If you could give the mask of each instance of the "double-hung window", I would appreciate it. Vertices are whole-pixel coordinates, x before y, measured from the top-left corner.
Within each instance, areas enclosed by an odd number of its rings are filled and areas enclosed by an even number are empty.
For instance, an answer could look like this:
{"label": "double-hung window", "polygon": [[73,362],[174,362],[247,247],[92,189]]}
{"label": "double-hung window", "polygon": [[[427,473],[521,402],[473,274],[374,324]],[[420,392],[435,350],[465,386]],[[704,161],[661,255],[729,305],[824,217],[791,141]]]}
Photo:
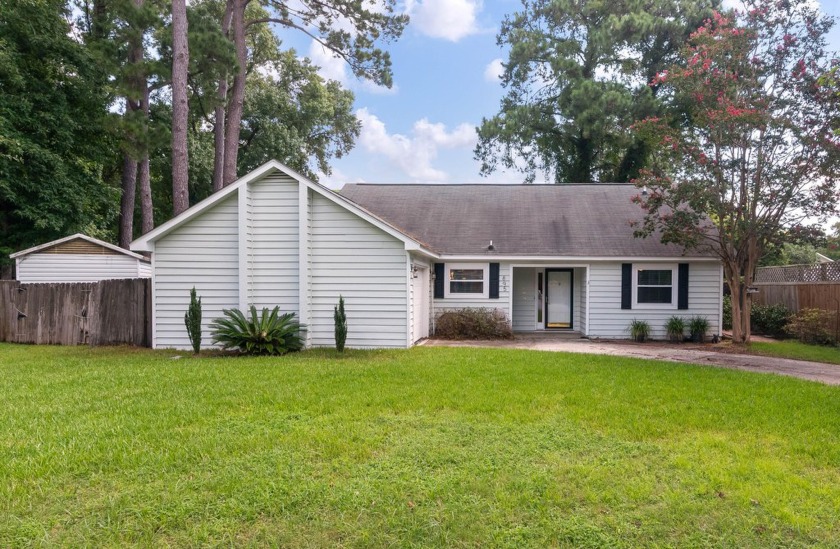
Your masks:
{"label": "double-hung window", "polygon": [[664,265],[652,264],[650,265],[633,265],[633,298],[634,305],[643,308],[676,308],[677,304],[676,294],[677,290],[677,265]]}
{"label": "double-hung window", "polygon": [[445,297],[484,298],[488,298],[488,264],[446,264],[446,274]]}

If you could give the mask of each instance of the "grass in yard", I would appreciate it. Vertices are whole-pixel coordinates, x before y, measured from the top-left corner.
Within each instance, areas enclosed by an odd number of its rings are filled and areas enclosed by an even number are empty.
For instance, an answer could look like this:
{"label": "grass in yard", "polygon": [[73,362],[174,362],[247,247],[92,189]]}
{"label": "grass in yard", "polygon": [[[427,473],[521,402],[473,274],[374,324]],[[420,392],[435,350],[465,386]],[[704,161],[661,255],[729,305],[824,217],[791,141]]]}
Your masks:
{"label": "grass in yard", "polygon": [[416,348],[408,351],[348,352],[312,351],[283,358],[170,358],[175,352],[0,345],[0,546],[43,545],[186,545],[387,546],[629,547],[640,546],[765,546],[840,545],[840,389],[784,377],[614,357],[475,348]]}
{"label": "grass in yard", "polygon": [[750,351],[759,354],[776,357],[835,364],[840,364],[840,347],[834,346],[823,346],[806,344],[796,341],[784,340],[786,341],[764,342],[753,342],[749,344]]}

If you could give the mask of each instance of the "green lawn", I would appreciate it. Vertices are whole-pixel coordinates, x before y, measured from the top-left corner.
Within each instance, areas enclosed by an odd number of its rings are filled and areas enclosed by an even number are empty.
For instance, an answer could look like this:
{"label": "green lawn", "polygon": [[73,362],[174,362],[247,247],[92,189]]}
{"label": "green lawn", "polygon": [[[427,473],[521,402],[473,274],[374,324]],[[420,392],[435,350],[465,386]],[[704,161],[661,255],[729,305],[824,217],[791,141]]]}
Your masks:
{"label": "green lawn", "polygon": [[749,344],[750,351],[759,354],[777,357],[819,362],[835,364],[840,364],[840,347],[836,347],[812,345],[801,343],[797,341],[784,340],[786,341],[764,342],[753,342]]}
{"label": "green lawn", "polygon": [[49,545],[78,546],[170,545],[395,546],[621,547],[656,546],[839,546],[840,534],[840,388],[776,376],[622,358],[507,350],[426,348],[389,352],[350,352],[340,358],[325,350],[279,359],[205,358],[172,360],[172,352],[0,345],[0,546]]}

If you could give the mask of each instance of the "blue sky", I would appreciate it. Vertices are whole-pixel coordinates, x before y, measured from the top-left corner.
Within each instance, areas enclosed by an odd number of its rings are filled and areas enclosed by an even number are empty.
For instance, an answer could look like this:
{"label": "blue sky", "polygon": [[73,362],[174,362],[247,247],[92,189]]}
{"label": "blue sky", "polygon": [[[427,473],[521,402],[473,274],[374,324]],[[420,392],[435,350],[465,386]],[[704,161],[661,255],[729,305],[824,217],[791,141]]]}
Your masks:
{"label": "blue sky", "polygon": [[[436,183],[495,182],[520,183],[523,176],[514,172],[499,172],[486,179],[479,175],[479,163],[474,160],[473,151],[476,141],[475,128],[483,118],[496,114],[504,91],[498,79],[499,61],[506,59],[505,52],[496,45],[496,35],[504,15],[521,10],[521,0],[408,0],[400,6],[410,14],[411,21],[402,37],[388,48],[392,58],[395,84],[392,90],[378,89],[351,76],[345,65],[302,36],[281,36],[288,45],[309,56],[320,67],[323,76],[341,81],[356,94],[355,110],[363,125],[362,132],[353,151],[345,158],[333,162],[334,173],[321,181],[336,189],[348,182],[396,183],[420,182]],[[840,18],[840,0],[818,0],[823,12]],[[840,50],[840,28],[835,27],[830,37],[832,50]],[[727,0],[726,5],[734,5],[734,0]]]}

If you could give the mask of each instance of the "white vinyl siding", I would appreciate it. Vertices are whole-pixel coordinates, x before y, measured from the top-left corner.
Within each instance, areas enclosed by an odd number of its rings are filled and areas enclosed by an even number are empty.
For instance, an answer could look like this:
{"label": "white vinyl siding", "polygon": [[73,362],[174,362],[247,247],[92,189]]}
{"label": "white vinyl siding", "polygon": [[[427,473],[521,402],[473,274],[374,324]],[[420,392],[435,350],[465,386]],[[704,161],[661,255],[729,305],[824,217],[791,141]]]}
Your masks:
{"label": "white vinyl siding", "polygon": [[577,310],[578,322],[575,329],[584,335],[588,335],[587,328],[587,294],[588,290],[587,283],[588,268],[577,268],[575,270],[576,284],[578,285],[579,293],[578,291],[579,298],[578,300],[579,306]]}
{"label": "white vinyl siding", "polygon": [[[499,284],[499,298],[479,297],[463,294],[467,297],[455,295],[441,299],[434,299],[433,306],[436,316],[447,310],[453,310],[469,308],[500,309],[510,320],[511,276],[511,268],[509,263],[500,263]],[[475,268],[489,268],[489,261],[487,262],[474,262]],[[464,268],[472,263],[458,261],[458,268]],[[448,267],[444,268],[444,276],[448,276]]]}
{"label": "white vinyl siding", "polygon": [[[412,321],[409,326],[411,331],[409,335],[409,341],[413,343],[424,337],[428,337],[431,332],[430,328],[432,321],[431,312],[432,314],[432,297],[433,291],[431,278],[433,266],[427,259],[416,256],[409,255],[410,264],[418,269],[417,278],[413,278],[415,274],[411,274],[413,283],[409,284],[409,294],[410,312],[409,317]],[[418,323],[424,323],[424,327],[420,328],[421,334],[415,327],[415,315],[421,315],[425,313],[425,319],[418,319]],[[421,287],[425,295],[418,295],[414,288]],[[425,303],[421,300],[425,299]]]}
{"label": "white vinyl siding", "polygon": [[298,184],[296,180],[281,174],[275,174],[250,184],[250,220],[249,257],[247,263],[249,268],[247,300],[258,308],[279,306],[281,313],[293,312],[299,315],[299,245]]}
{"label": "white vinyl siding", "polygon": [[238,216],[237,197],[234,195],[192,219],[156,242],[154,287],[155,305],[155,347],[189,349],[190,345],[184,323],[184,315],[188,306],[190,289],[194,286],[202,299],[203,329],[202,349],[211,347],[209,324],[216,318],[222,316],[222,310],[239,306],[238,249]]}
{"label": "white vinyl siding", "polygon": [[720,274],[720,266],[718,262],[689,262],[689,308],[685,310],[656,308],[639,305],[627,310],[621,309],[621,262],[595,263],[591,264],[590,283],[590,324],[587,334],[592,337],[620,339],[629,338],[628,325],[633,319],[644,320],[650,324],[653,339],[664,339],[666,335],[664,325],[667,319],[674,314],[687,319],[697,315],[705,317],[710,323],[709,335],[719,333],[719,310],[721,301]]}
{"label": "white vinyl siding", "polygon": [[[561,264],[536,267],[513,267],[513,311],[512,318],[514,331],[531,331],[544,329],[543,325],[537,323],[536,309],[537,291],[536,277],[538,272],[543,272],[547,269],[566,268]],[[572,320],[572,330],[581,333],[585,333],[586,299],[586,267],[574,267],[573,271]]]}
{"label": "white vinyl siding", "polygon": [[146,262],[138,261],[138,273],[139,277],[144,278],[150,278],[152,275],[152,271],[151,264]]}
{"label": "white vinyl siding", "polygon": [[514,331],[532,331],[536,329],[536,301],[537,297],[536,276],[537,268],[517,267],[513,269],[513,306],[512,325]]}
{"label": "white vinyl siding", "polygon": [[23,283],[49,283],[92,282],[109,279],[138,278],[149,278],[150,271],[142,271],[141,265],[148,266],[148,264],[135,258],[124,255],[98,254],[62,254],[33,252],[17,259],[17,280]]}
{"label": "white vinyl siding", "polygon": [[573,268],[573,294],[572,298],[573,308],[572,323],[573,321],[572,330],[583,333],[584,315],[583,287],[585,286],[586,269],[580,268]]}
{"label": "white vinyl siding", "polygon": [[403,243],[342,207],[316,193],[311,194],[311,268],[310,341],[313,346],[334,346],[334,308],[341,294],[344,298],[348,328],[347,347],[394,347],[405,348],[408,344],[408,257]]}

